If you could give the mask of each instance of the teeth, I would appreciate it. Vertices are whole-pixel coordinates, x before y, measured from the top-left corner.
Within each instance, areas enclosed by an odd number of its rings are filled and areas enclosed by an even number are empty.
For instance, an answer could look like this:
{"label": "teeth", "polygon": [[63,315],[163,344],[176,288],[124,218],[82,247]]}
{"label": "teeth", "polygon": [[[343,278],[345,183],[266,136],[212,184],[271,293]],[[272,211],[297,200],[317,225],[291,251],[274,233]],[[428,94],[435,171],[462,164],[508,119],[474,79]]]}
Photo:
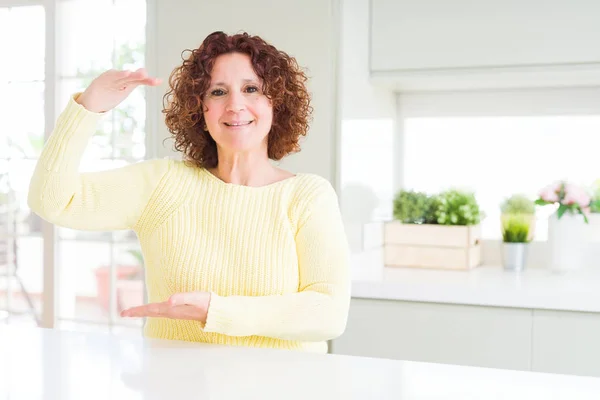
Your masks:
{"label": "teeth", "polygon": [[247,125],[253,121],[245,121],[247,122],[230,123],[224,123],[228,126],[238,126]]}

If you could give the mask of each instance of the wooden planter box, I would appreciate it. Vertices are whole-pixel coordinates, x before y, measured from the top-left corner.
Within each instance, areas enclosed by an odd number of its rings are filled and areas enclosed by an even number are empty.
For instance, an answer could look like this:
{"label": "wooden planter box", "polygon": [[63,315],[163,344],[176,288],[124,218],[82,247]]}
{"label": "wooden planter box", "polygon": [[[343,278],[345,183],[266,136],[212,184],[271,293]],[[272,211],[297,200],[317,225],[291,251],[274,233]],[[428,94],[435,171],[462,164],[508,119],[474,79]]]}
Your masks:
{"label": "wooden planter box", "polygon": [[404,224],[397,221],[392,221],[385,224],[384,239],[384,258],[385,266],[469,270],[481,264],[481,230],[480,225],[468,226],[455,226],[420,224]]}

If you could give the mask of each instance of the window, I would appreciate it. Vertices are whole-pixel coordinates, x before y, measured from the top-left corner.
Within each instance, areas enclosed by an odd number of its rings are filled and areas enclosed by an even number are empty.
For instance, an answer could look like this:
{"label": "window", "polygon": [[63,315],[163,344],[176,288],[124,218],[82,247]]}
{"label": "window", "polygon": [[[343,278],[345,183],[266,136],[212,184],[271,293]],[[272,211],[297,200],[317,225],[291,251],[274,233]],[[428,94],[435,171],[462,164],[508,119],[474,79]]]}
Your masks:
{"label": "window", "polygon": [[[121,320],[118,313],[121,308],[143,303],[143,265],[136,237],[133,232],[88,232],[57,228],[59,252],[57,268],[59,272],[60,299],[56,313],[61,327],[77,327],[82,322],[111,326],[127,324],[139,324],[139,320]],[[144,0],[68,0],[60,3],[57,13],[61,22],[59,76],[57,96],[60,102],[59,113],[63,109],[70,97],[77,92],[84,90],[96,76],[110,68],[136,70],[144,65],[146,12]],[[106,170],[137,162],[146,157],[145,140],[145,99],[143,89],[138,88],[121,104],[103,117],[83,156],[81,171]]]}
{"label": "window", "polygon": [[[501,239],[499,205],[504,198],[515,193],[524,193],[534,199],[541,188],[558,179],[565,179],[589,186],[600,177],[600,160],[597,156],[597,149],[600,145],[600,115],[577,115],[570,116],[435,117],[406,118],[404,128],[403,180],[405,187],[433,193],[451,187],[459,187],[474,191],[486,217],[482,223],[482,234],[485,239]],[[547,216],[552,210],[540,209],[537,216],[536,240],[543,241],[547,239]]]}
{"label": "window", "polygon": [[[85,89],[94,77],[107,69],[136,69],[145,65],[146,0],[60,0],[56,2],[26,1],[24,6],[18,6],[14,0],[5,5],[0,1],[0,50],[4,56],[0,68],[0,109],[5,111],[0,119],[0,313],[9,314],[8,322],[40,323],[44,292],[44,271],[57,271],[58,300],[51,312],[57,327],[67,329],[97,329],[124,332],[140,332],[141,322],[119,319],[118,309],[143,301],[143,267],[136,236],[133,232],[85,232],[59,228],[47,231],[42,229],[43,222],[27,208],[27,192],[30,178],[43,146],[46,127],[53,125],[58,115],[47,115],[47,101],[56,102],[56,113],[62,112],[70,96]],[[102,170],[140,161],[150,156],[146,150],[146,104],[144,91],[140,87],[129,98],[103,118],[84,155],[81,171]],[[44,255],[44,244],[47,240],[56,243],[56,261]],[[57,33],[54,43],[46,41],[46,24]],[[57,59],[55,67],[44,64],[51,54]]]}
{"label": "window", "polygon": [[341,159],[341,188],[340,203],[347,233],[353,253],[362,251],[365,238],[365,225],[373,221],[382,221],[391,218],[393,189],[394,135],[393,119],[365,119],[363,120],[346,120],[342,122]]}
{"label": "window", "polygon": [[[347,120],[342,123],[342,161],[343,166],[341,175],[342,191],[347,190],[347,194],[341,193],[348,203],[357,198],[355,191],[361,190],[372,193],[373,201],[367,212],[369,220],[387,220],[391,214],[392,185],[393,173],[393,154],[394,142],[393,119],[380,119],[366,120]],[[358,198],[366,199],[362,195]]]}
{"label": "window", "polygon": [[40,5],[17,7],[3,7],[0,1],[0,51],[3,56],[0,68],[0,109],[2,113],[0,120],[0,314],[10,313],[8,320],[26,324],[35,324],[39,322],[42,308],[43,264],[43,242],[39,219],[31,213],[26,204],[29,179],[44,138],[45,42],[45,9]]}

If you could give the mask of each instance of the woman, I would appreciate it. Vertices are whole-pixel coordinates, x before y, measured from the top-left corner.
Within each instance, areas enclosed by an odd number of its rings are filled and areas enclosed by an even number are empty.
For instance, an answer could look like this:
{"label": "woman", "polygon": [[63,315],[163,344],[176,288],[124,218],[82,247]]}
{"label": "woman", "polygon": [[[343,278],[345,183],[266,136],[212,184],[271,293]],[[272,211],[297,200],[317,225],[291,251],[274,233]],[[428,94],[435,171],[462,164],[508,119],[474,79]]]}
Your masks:
{"label": "woman", "polygon": [[144,71],[108,71],[97,77],[83,93],[74,95],[60,117],[42,153],[32,179],[28,199],[31,209],[48,221],[61,226],[83,230],[110,230],[133,229],[137,234],[144,254],[149,304],[122,311],[123,317],[148,317],[143,331],[148,337],[238,345],[326,352],[326,341],[340,335],[345,329],[349,303],[348,249],[335,191],[325,179],[311,174],[293,174],[274,166],[270,160],[279,160],[298,149],[299,138],[306,134],[311,108],[304,76],[294,59],[255,36],[244,34],[230,36],[218,31],[210,35],[170,76],[171,90],[166,94],[166,123],[185,161],[156,159],[104,172],[78,173],[78,163],[102,114],[117,106],[139,85],[156,86],[161,82]]}

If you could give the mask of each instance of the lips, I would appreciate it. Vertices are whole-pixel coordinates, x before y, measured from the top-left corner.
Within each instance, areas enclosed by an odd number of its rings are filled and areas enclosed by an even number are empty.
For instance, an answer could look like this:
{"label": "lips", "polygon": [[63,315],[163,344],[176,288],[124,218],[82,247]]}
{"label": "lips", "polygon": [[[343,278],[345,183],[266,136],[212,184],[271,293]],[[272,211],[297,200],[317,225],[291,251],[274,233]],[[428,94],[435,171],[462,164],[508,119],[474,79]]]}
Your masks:
{"label": "lips", "polygon": [[231,127],[236,127],[245,126],[250,124],[254,121],[251,120],[249,121],[238,121],[224,122],[225,125]]}

